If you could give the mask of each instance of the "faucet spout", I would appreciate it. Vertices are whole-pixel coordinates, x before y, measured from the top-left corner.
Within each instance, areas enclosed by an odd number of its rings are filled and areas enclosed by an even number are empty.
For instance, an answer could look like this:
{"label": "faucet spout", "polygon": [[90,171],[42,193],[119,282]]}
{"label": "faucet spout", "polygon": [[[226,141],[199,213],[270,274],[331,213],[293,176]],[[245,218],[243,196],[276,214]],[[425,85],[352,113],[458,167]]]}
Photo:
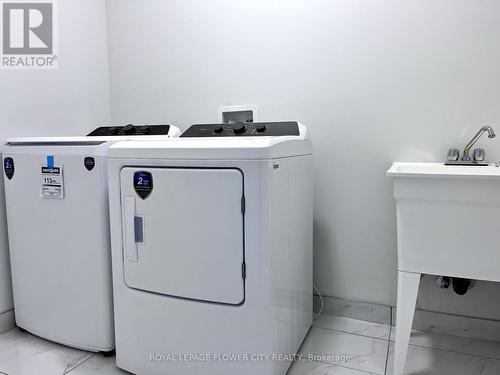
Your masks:
{"label": "faucet spout", "polygon": [[470,157],[469,153],[472,147],[485,132],[487,132],[489,138],[494,138],[496,135],[492,127],[490,126],[483,126],[476,134],[466,146],[465,146],[462,159],[464,161],[470,161]]}

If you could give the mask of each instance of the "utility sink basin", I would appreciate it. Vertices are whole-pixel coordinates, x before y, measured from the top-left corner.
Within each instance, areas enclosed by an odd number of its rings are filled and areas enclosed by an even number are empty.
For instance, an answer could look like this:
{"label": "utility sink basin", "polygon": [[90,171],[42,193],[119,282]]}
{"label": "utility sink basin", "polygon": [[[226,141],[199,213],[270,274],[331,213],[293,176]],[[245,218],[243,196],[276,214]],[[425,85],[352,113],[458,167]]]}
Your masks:
{"label": "utility sink basin", "polygon": [[393,186],[397,209],[398,259],[398,269],[403,271],[441,275],[452,275],[465,278],[500,281],[500,168],[494,165],[482,166],[445,166],[444,163],[397,162],[388,170],[387,175],[393,178]]}
{"label": "utility sink basin", "polygon": [[446,166],[442,163],[394,163],[386,174],[392,178],[397,211],[398,259],[398,283],[395,350],[393,375],[403,375],[406,357],[420,280],[422,274],[441,275],[469,279],[500,281],[500,168],[494,165],[480,166]]}

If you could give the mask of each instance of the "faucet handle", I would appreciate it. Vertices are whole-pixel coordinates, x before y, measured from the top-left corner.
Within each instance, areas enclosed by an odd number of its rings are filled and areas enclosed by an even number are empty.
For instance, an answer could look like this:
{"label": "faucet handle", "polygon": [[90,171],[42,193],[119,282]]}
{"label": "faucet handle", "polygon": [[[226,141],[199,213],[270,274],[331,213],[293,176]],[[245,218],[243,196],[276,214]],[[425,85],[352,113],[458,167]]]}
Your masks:
{"label": "faucet handle", "polygon": [[485,160],[485,150],[481,148],[476,148],[475,150],[474,148],[473,157],[474,161],[481,162]]}
{"label": "faucet handle", "polygon": [[448,150],[447,159],[449,161],[457,161],[459,158],[459,150],[455,148],[451,148]]}

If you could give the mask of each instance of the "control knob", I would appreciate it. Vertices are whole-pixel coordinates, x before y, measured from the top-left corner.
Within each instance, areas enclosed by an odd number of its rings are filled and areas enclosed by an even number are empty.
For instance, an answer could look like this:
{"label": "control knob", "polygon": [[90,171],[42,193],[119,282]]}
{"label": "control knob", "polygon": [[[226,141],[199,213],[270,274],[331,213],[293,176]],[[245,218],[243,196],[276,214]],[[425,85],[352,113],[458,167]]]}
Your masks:
{"label": "control knob", "polygon": [[122,130],[123,130],[124,134],[133,134],[134,132],[134,126],[131,124],[127,124],[129,125],[124,126]]}
{"label": "control knob", "polygon": [[256,124],[255,128],[257,132],[264,132],[266,129],[266,125],[264,124]]}
{"label": "control knob", "polygon": [[135,127],[135,133],[139,135],[149,134],[147,133],[149,133],[151,129],[150,126],[146,125],[142,125],[144,126],[139,126]]}
{"label": "control knob", "polygon": [[244,123],[237,123],[233,125],[233,132],[236,134],[241,134],[245,132],[246,131],[246,127]]}

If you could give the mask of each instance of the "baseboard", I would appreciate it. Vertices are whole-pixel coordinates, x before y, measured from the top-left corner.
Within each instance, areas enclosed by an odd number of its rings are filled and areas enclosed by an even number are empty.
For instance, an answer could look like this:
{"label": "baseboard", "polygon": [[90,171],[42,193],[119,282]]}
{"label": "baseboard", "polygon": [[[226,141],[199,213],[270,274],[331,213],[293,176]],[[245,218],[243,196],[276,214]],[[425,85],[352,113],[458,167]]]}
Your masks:
{"label": "baseboard", "polygon": [[[323,296],[323,308],[322,313],[330,315],[341,316],[382,324],[390,324],[391,320],[391,307],[384,305],[371,303],[347,300],[339,298],[327,296]],[[318,295],[314,295],[313,301],[314,303],[314,312],[318,314],[321,304],[320,299]]]}
{"label": "baseboard", "polygon": [[[500,321],[481,318],[469,317],[438,312],[422,310],[416,309],[413,324],[413,329],[449,335],[479,339],[493,341],[500,341]],[[396,313],[396,307],[366,302],[354,301],[328,296],[323,296],[323,307],[322,314],[341,316],[382,324],[390,324],[395,325]],[[320,299],[318,295],[314,295],[314,312],[318,314],[321,304]]]}
{"label": "baseboard", "polygon": [[8,311],[1,314],[0,315],[0,333],[7,331],[15,327],[15,324],[14,309]]}

